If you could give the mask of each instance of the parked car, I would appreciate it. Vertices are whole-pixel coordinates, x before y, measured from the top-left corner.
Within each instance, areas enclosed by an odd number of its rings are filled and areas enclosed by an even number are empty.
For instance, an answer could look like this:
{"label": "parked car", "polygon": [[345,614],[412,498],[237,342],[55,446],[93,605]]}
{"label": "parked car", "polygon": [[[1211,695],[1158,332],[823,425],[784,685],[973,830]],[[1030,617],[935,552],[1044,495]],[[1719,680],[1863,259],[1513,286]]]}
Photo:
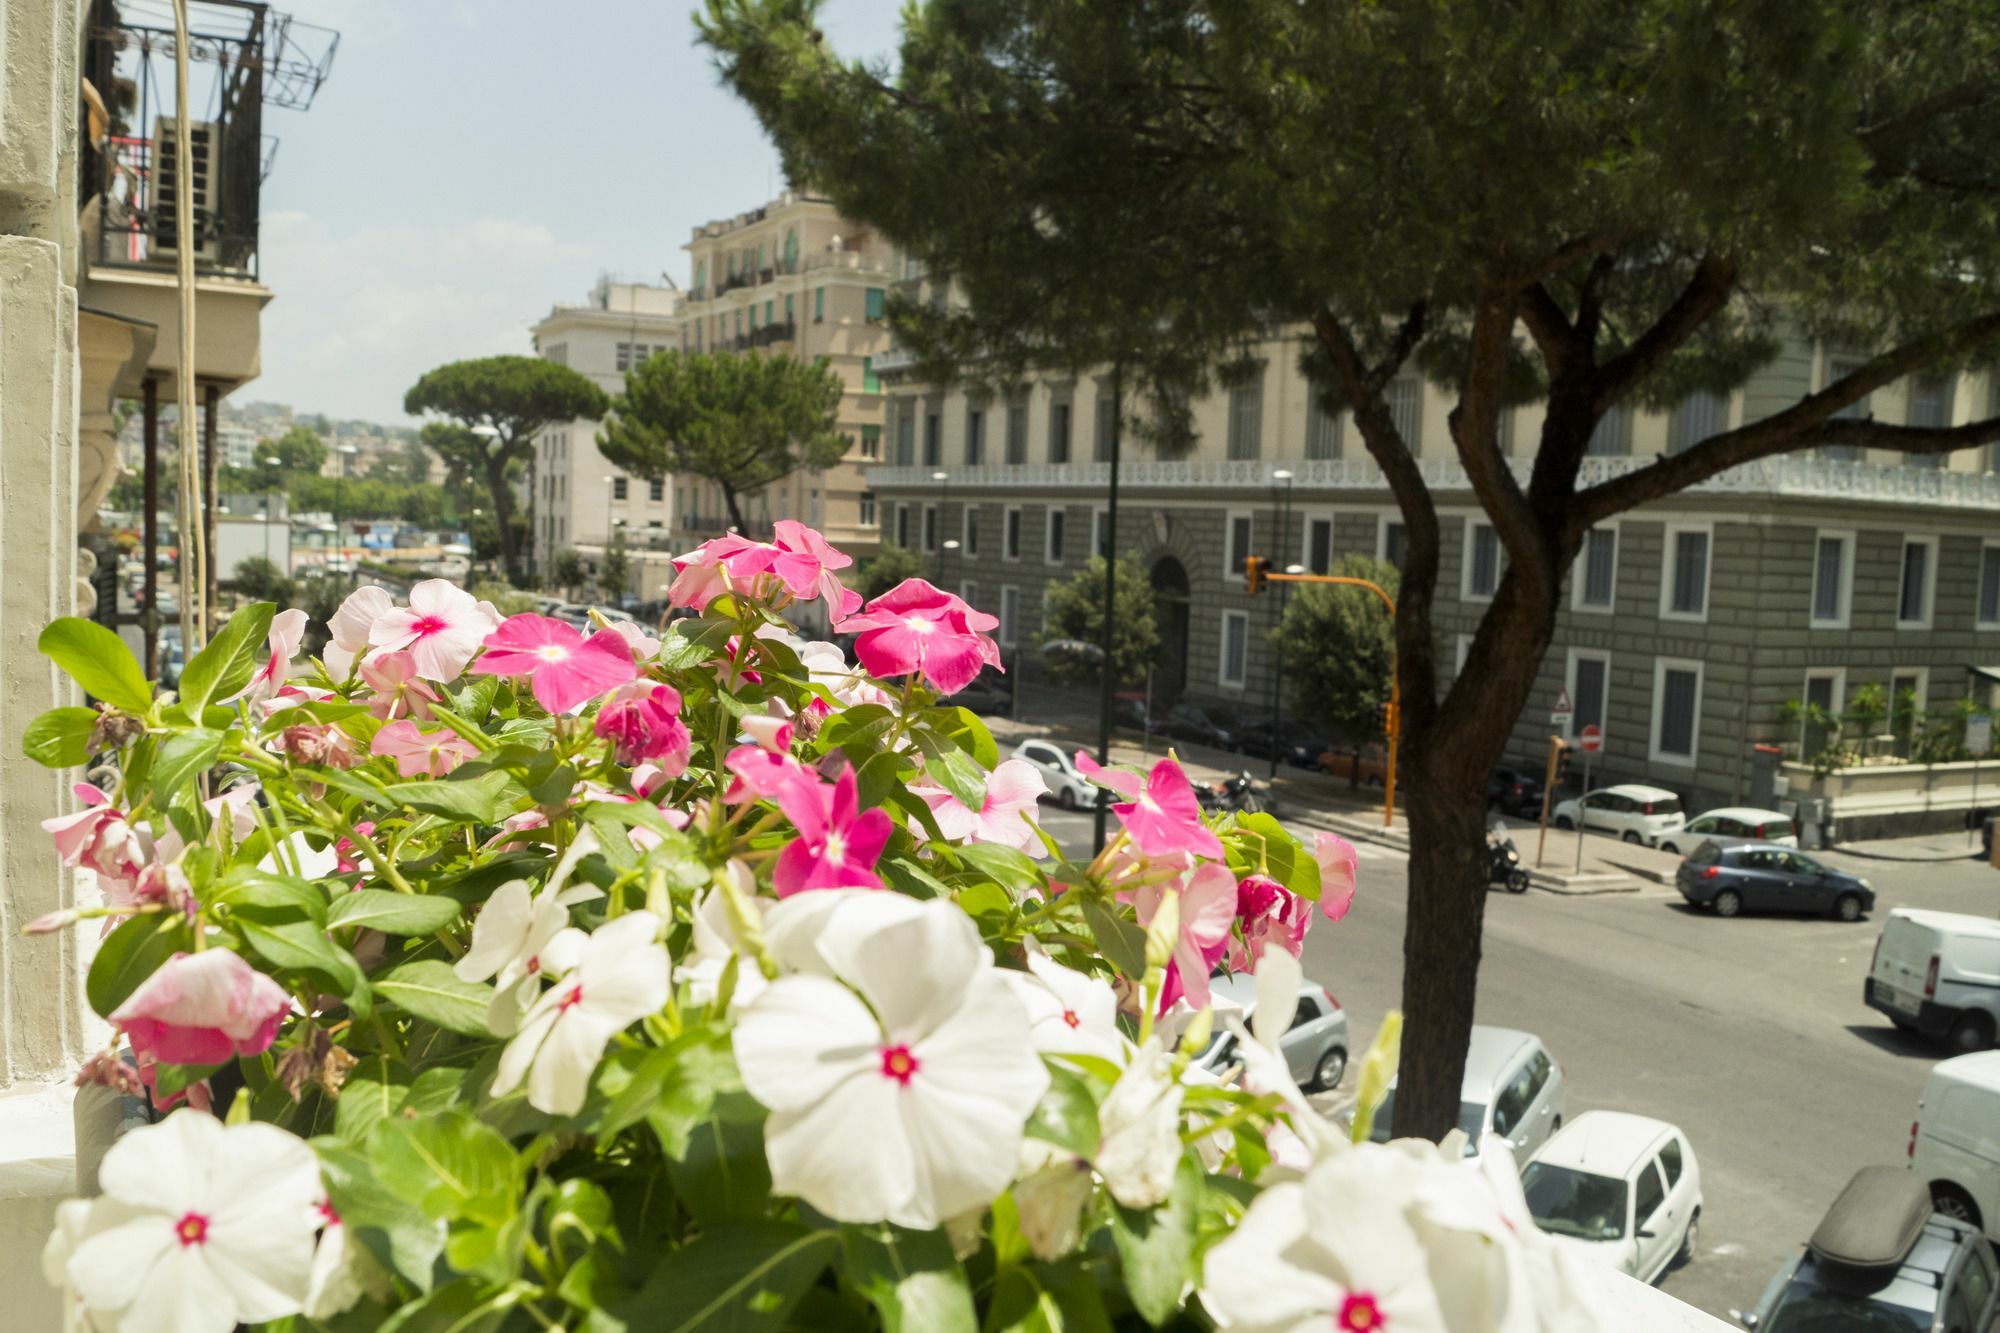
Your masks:
{"label": "parked car", "polygon": [[1386,780],[1387,764],[1385,747],[1379,742],[1371,742],[1360,746],[1358,756],[1353,746],[1336,745],[1325,750],[1319,755],[1318,766],[1325,773],[1348,781],[1373,786],[1382,786]]}
{"label": "parked car", "polygon": [[1013,686],[1006,676],[991,667],[985,667],[972,682],[949,698],[948,702],[965,708],[978,715],[1005,715],[1010,714],[1014,704]]}
{"label": "parked car", "polygon": [[[1294,1078],[1307,1090],[1326,1091],[1339,1085],[1348,1059],[1348,1021],[1344,1010],[1328,989],[1307,981],[1298,992],[1297,1007],[1278,1045]],[[1256,982],[1249,973],[1215,978],[1210,985],[1220,1008],[1239,1008],[1247,1026],[1256,1003]],[[1211,1074],[1219,1075],[1236,1063],[1236,1037],[1218,1026],[1206,1047],[1191,1062]]]}
{"label": "parked car", "polygon": [[1269,758],[1274,745],[1280,744],[1288,726],[1279,720],[1267,716],[1238,721],[1233,725],[1223,724],[1232,734],[1233,748],[1246,755],[1261,758]]}
{"label": "parked car", "polygon": [[1745,910],[1833,915],[1843,921],[1855,921],[1875,906],[1875,890],[1867,879],[1830,868],[1795,849],[1773,844],[1747,843],[1725,848],[1708,841],[1695,848],[1681,863],[1675,883],[1685,900],[1693,906],[1711,908],[1718,916],[1733,917]]}
{"label": "parked car", "polygon": [[1944,1042],[1956,1054],[1967,1054],[1991,1047],[2000,1023],[2000,921],[1964,914],[1898,908],[1891,911],[1877,940],[1864,998],[1870,1006],[1887,1015],[1898,1026]]}
{"label": "parked car", "polygon": [[[1474,1025],[1462,1084],[1459,1126],[1467,1135],[1466,1157],[1477,1157],[1481,1138],[1489,1132],[1506,1139],[1517,1155],[1524,1157],[1538,1149],[1563,1123],[1565,1081],[1563,1072],[1538,1037],[1520,1030]],[[1376,1111],[1369,1135],[1374,1142],[1390,1141],[1396,1083],[1392,1080],[1389,1092]]]}
{"label": "parked car", "polygon": [[1950,1058],[1935,1065],[1919,1100],[1908,1149],[1911,1172],[1926,1185],[1936,1212],[1984,1231],[1989,1239],[2000,1240],[2000,1050]]}
{"label": "parked car", "polygon": [[1149,702],[1142,693],[1120,693],[1113,698],[1113,722],[1116,727],[1145,732],[1158,732],[1163,730],[1163,719],[1152,712]]}
{"label": "parked car", "polygon": [[1526,818],[1538,818],[1544,798],[1544,783],[1541,777],[1525,770],[1503,766],[1492,769],[1487,782],[1487,806],[1503,813]]}
{"label": "parked car", "polygon": [[1922,1184],[1907,1172],[1888,1165],[1861,1169],[1840,1194],[1808,1242],[1805,1253],[1782,1268],[1768,1284],[1755,1310],[1738,1316],[1746,1327],[1768,1333],[1841,1333],[1846,1330],[1892,1333],[1990,1333],[2000,1312],[2000,1267],[1989,1244],[1971,1226],[1934,1213]]}
{"label": "parked car", "polygon": [[1660,836],[1656,844],[1660,850],[1676,854],[1685,854],[1705,842],[1724,847],[1751,842],[1797,848],[1796,827],[1791,818],[1780,812],[1744,807],[1727,807],[1706,812],[1690,820],[1677,832]]}
{"label": "parked car", "polygon": [[1622,1112],[1595,1110],[1586,1112],[1551,1137],[1520,1172],[1529,1209],[1538,1226],[1578,1254],[1645,1282],[1655,1282],[1671,1267],[1691,1261],[1696,1252],[1703,1201],[1699,1166],[1683,1132],[1666,1122]]}
{"label": "parked car", "polygon": [[1097,789],[1078,772],[1070,755],[1052,740],[1030,739],[1020,743],[1013,749],[1013,757],[1029,764],[1042,776],[1050,796],[1064,809],[1088,808],[1095,806]]}
{"label": "parked car", "polygon": [[1232,733],[1204,707],[1180,702],[1168,711],[1160,729],[1167,735],[1175,739],[1226,749],[1232,748],[1234,741]]}
{"label": "parked car", "polygon": [[1659,836],[1678,831],[1686,821],[1680,798],[1665,789],[1637,784],[1623,784],[1590,791],[1581,797],[1564,800],[1557,805],[1551,815],[1556,828],[1568,830],[1579,827],[1611,833],[1629,843],[1651,845]]}

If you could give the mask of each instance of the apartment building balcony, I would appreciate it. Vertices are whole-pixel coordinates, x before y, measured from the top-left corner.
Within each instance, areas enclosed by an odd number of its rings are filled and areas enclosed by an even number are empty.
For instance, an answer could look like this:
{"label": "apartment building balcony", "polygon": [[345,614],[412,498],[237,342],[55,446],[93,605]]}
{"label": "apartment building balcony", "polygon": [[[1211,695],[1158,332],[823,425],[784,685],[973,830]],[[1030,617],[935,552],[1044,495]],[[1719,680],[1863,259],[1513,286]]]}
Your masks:
{"label": "apartment building balcony", "polygon": [[879,375],[893,375],[913,370],[917,364],[917,358],[913,353],[899,344],[892,344],[889,348],[874,357],[873,366]]}

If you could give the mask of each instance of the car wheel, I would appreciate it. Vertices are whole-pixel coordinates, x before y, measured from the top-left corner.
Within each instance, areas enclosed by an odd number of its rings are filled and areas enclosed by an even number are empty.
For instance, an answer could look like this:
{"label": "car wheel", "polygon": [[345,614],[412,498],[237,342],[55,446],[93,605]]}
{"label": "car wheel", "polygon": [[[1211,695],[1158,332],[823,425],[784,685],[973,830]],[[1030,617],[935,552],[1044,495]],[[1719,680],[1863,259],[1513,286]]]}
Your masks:
{"label": "car wheel", "polygon": [[1568,815],[1557,815],[1554,821],[1555,827],[1562,831],[1572,831],[1575,826],[1573,821]]}
{"label": "car wheel", "polygon": [[1741,895],[1734,889],[1724,889],[1717,893],[1712,902],[1713,909],[1718,917],[1729,918],[1737,916],[1742,908]]}
{"label": "car wheel", "polygon": [[1643,845],[1643,838],[1635,831],[1631,830],[1627,830],[1622,834],[1622,839],[1625,843],[1635,845]]}
{"label": "car wheel", "polygon": [[1985,1050],[1993,1043],[1994,1033],[1993,1019],[1982,1013],[1970,1012],[1961,1015],[1948,1032],[1946,1039],[1947,1046],[1956,1054],[1969,1054]]}
{"label": "car wheel", "polygon": [[1680,854],[1677,844],[1670,842],[1662,842],[1659,846],[1660,850],[1666,853],[1674,855]]}
{"label": "car wheel", "polygon": [[1314,1086],[1317,1091],[1326,1091],[1337,1087],[1343,1076],[1347,1059],[1346,1049],[1336,1046],[1323,1053],[1315,1070]]}
{"label": "car wheel", "polygon": [[1078,804],[1076,795],[1072,788],[1065,786],[1058,795],[1058,805],[1065,810],[1075,810]]}
{"label": "car wheel", "polygon": [[1963,1222],[1976,1229],[1982,1228],[1982,1218],[1977,1205],[1963,1189],[1951,1182],[1934,1182],[1930,1188],[1934,1211],[1946,1217]]}
{"label": "car wheel", "polygon": [[1674,1259],[1674,1267],[1684,1266],[1694,1261],[1699,1241],[1700,1211],[1698,1207],[1691,1215],[1685,1231],[1681,1246]]}
{"label": "car wheel", "polygon": [[1862,914],[1862,904],[1859,895],[1851,893],[1843,893],[1837,899],[1833,908],[1833,915],[1839,920],[1845,922],[1853,922],[1858,920]]}

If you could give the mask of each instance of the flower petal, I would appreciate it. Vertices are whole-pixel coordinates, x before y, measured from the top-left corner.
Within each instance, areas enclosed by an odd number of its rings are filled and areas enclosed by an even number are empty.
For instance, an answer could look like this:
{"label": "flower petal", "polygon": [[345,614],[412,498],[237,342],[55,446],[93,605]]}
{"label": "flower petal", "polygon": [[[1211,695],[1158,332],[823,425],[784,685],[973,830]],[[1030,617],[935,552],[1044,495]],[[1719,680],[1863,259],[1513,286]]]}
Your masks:
{"label": "flower petal", "polygon": [[745,1087],[758,1102],[775,1112],[802,1111],[827,1098],[845,1078],[878,1073],[883,1034],[872,1013],[849,989],[826,977],[799,976],[776,980],[738,1017],[732,1044]]}

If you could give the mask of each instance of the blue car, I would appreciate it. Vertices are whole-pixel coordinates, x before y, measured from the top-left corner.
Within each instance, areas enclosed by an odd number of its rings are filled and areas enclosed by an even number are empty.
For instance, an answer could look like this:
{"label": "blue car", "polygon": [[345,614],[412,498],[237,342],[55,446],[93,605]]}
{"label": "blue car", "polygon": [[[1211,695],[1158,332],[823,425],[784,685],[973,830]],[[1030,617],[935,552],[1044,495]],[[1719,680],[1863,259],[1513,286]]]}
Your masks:
{"label": "blue car", "polygon": [[1722,848],[1706,841],[1683,860],[1676,877],[1677,887],[1690,905],[1710,908],[1720,917],[1734,917],[1745,910],[1830,915],[1842,921],[1855,921],[1875,906],[1875,891],[1867,879],[1835,870],[1792,848],[1770,843],[1748,843]]}

